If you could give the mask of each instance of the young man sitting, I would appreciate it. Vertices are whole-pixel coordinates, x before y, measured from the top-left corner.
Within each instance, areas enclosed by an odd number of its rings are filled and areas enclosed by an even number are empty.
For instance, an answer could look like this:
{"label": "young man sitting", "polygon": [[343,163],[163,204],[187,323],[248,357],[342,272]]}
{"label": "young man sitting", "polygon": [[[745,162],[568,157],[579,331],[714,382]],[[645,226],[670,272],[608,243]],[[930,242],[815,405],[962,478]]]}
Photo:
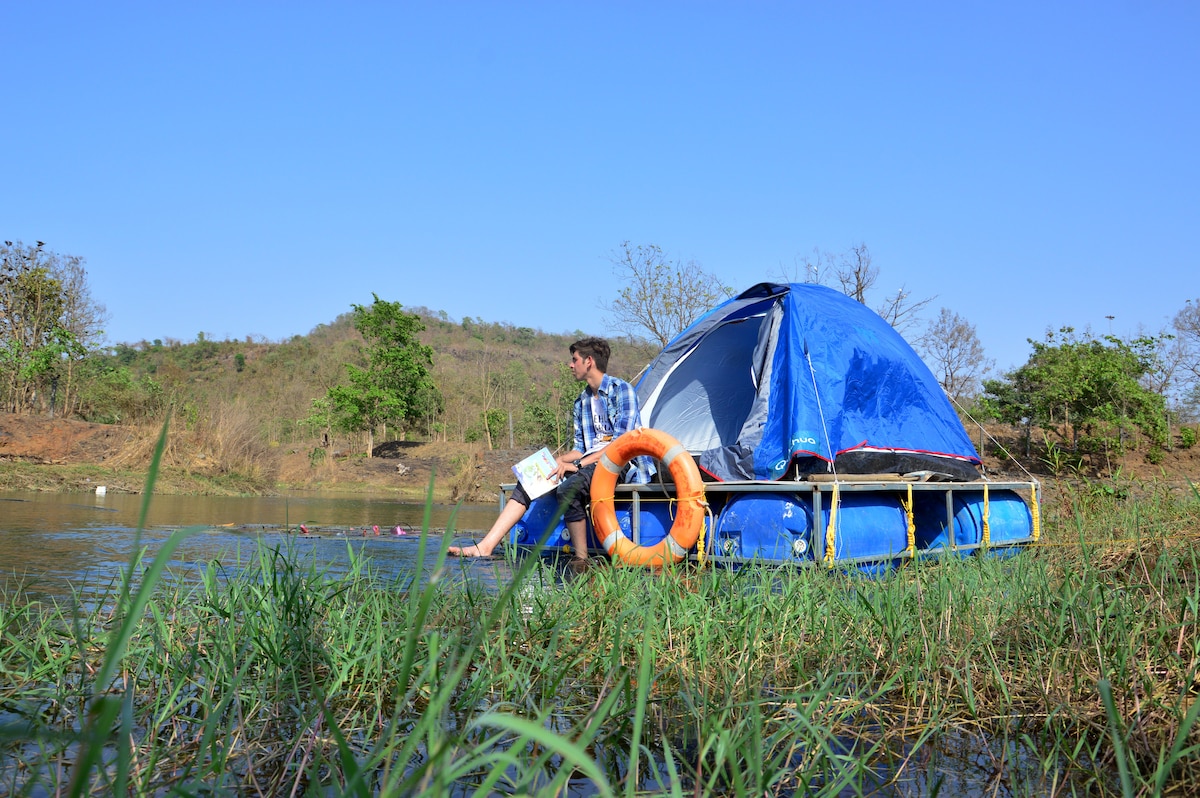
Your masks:
{"label": "young man sitting", "polygon": [[[564,516],[575,559],[584,561],[588,556],[586,516],[592,475],[604,447],[615,438],[637,427],[640,411],[633,385],[606,374],[611,350],[607,340],[589,336],[570,345],[570,368],[572,375],[587,384],[575,403],[573,413],[574,445],[571,451],[556,457],[558,486],[554,491],[558,501],[568,500]],[[451,546],[448,553],[457,556],[489,556],[528,509],[531,499],[518,482],[510,498],[487,534],[476,544],[463,547]],[[653,458],[639,455],[629,464],[624,476],[626,482],[647,484],[654,472]]]}

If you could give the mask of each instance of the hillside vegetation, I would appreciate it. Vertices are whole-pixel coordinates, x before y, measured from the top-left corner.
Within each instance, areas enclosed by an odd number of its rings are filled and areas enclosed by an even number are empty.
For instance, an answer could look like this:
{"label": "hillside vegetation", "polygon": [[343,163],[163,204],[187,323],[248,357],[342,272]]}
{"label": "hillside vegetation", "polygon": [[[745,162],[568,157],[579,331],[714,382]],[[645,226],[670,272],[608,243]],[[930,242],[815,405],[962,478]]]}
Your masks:
{"label": "hillside vegetation", "polygon": [[[392,490],[404,482],[404,493],[423,495],[431,472],[438,474],[440,499],[491,499],[511,460],[511,453],[545,445],[555,448],[570,444],[570,407],[580,388],[566,370],[569,344],[584,333],[560,334],[467,318],[459,322],[423,308],[414,308],[425,327],[419,338],[434,350],[433,375],[444,404],[436,416],[410,419],[402,428],[376,430],[376,445],[368,457],[366,435],[325,429],[310,421],[314,402],[346,376],[346,363],[358,363],[363,340],[347,314],[287,341],[197,339],[188,343],[169,339],[120,344],[89,360],[76,415],[90,424],[115,425],[122,434],[102,436],[107,448],[103,457],[80,451],[75,459],[56,452],[53,441],[66,433],[41,434],[24,421],[28,441],[46,441],[0,455],[44,463],[92,460],[113,468],[145,469],[156,436],[168,415],[172,432],[164,460],[169,468],[205,477],[196,490],[270,491],[279,485]],[[657,350],[637,341],[615,341],[610,373],[632,379]],[[16,479],[17,486],[53,487],[62,480]],[[19,417],[9,416],[3,426],[13,428]]]}
{"label": "hillside vegetation", "polygon": [[[345,463],[371,475],[380,455],[417,460],[418,445],[445,480],[447,461],[463,496],[493,451],[570,446],[570,407],[579,389],[566,368],[569,344],[585,333],[555,333],[410,307],[380,297],[291,340],[155,340],[109,346],[103,339],[104,309],[91,298],[82,258],[6,239],[0,247],[0,412],[9,412],[0,431],[0,459],[57,461],[53,444],[13,446],[12,440],[39,441],[35,429],[16,430],[17,420],[37,417],[119,426],[127,443],[101,460],[108,467],[145,469],[158,431],[168,422],[172,432],[164,462],[183,475],[197,475],[228,490],[258,491],[342,482]],[[881,299],[875,285],[880,272],[864,243],[841,253],[818,253],[800,272],[870,307],[912,343],[961,413],[991,471],[1091,477],[1167,465],[1194,446],[1200,409],[1200,303],[1187,302],[1166,331],[1127,339],[1064,327],[1035,342],[1027,364],[989,380],[991,365],[970,321],[947,307],[925,323],[921,312],[932,300],[901,292]],[[669,258],[656,246],[625,242],[611,257],[618,297],[610,307],[614,354],[609,372],[632,380],[664,344],[733,291],[696,264]],[[391,463],[396,474],[413,466]]]}
{"label": "hillside vegetation", "polygon": [[[568,346],[585,333],[561,334],[468,318],[458,321],[424,308],[408,308],[424,324],[419,340],[433,350],[433,377],[441,397],[440,412],[408,420],[401,428],[375,430],[376,447],[368,454],[365,434],[326,429],[313,421],[313,402],[346,377],[346,364],[360,362],[363,339],[347,314],[286,341],[197,339],[188,343],[169,339],[118,345],[86,361],[87,372],[79,378],[79,419],[106,426],[103,455],[74,457],[45,453],[64,432],[43,433],[44,446],[31,445],[20,451],[0,446],[0,457],[46,463],[97,463],[126,475],[107,480],[137,490],[159,429],[169,416],[172,433],[164,461],[179,491],[267,492],[283,487],[378,490],[420,499],[436,474],[439,500],[492,501],[516,454],[547,444],[554,450],[570,444],[570,407],[580,388],[566,369]],[[1088,452],[1066,450],[1060,436],[991,421],[980,427],[973,407],[964,419],[992,475],[1026,478],[1030,474],[1065,478],[1121,475],[1184,480],[1200,472],[1194,457],[1195,429],[1185,426],[1169,430],[1166,441],[1145,439],[1133,429],[1122,431],[1115,446]],[[654,344],[616,339],[610,373],[632,380],[658,351]],[[15,475],[10,467],[5,483],[10,487],[71,489],[87,485],[92,475]]]}

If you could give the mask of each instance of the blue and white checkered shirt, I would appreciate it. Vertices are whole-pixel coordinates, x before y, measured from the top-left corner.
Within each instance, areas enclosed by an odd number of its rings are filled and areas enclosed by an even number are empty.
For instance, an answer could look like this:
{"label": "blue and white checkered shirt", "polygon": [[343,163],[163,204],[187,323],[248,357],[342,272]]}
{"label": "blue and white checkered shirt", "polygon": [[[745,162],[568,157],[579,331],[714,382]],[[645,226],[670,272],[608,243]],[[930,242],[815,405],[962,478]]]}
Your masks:
{"label": "blue and white checkered shirt", "polygon": [[[592,395],[590,387],[584,389],[575,403],[573,420],[574,438],[574,448],[586,455],[599,449],[618,436],[638,427],[640,411],[636,393],[631,384],[607,374],[602,379],[597,393]],[[623,482],[647,484],[655,472],[654,459],[649,456],[640,456],[633,459],[623,475]]]}

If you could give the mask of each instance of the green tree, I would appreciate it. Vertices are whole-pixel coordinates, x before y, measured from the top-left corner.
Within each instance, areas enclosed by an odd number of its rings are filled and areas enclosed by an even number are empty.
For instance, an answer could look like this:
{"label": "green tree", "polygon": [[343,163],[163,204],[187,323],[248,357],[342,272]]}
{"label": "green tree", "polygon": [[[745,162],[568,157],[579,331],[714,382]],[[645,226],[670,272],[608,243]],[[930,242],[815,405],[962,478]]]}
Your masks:
{"label": "green tree", "polygon": [[520,427],[523,440],[528,443],[548,446],[555,451],[565,451],[572,443],[574,402],[581,390],[581,383],[575,380],[566,365],[558,364],[556,376],[549,387],[541,390],[532,387],[523,408]]}
{"label": "green tree", "polygon": [[332,387],[327,395],[339,428],[354,432],[365,432],[367,436],[366,456],[372,455],[375,428],[388,424],[403,425],[406,421],[420,418],[430,402],[430,392],[434,387],[431,375],[432,349],[420,343],[417,335],[425,328],[418,315],[404,312],[400,303],[383,301],[374,293],[372,306],[352,305],[353,324],[365,341],[362,354],[366,365],[345,364],[349,383]]}
{"label": "green tree", "polygon": [[445,405],[443,395],[431,377],[429,382],[422,386],[414,400],[412,411],[405,421],[405,429],[416,429],[422,426],[425,437],[430,440],[434,440],[440,429],[438,420],[444,411]]}
{"label": "green tree", "polygon": [[482,394],[484,406],[481,415],[481,427],[489,450],[496,449],[500,442],[507,440],[506,431],[509,419],[517,402],[521,387],[530,383],[522,361],[516,360],[509,361],[503,369],[496,370],[496,359],[485,352],[481,361],[484,371],[484,382]]}
{"label": "green tree", "polygon": [[78,404],[77,414],[83,419],[92,422],[113,424],[138,422],[158,417],[166,408],[164,389],[149,375],[135,377],[129,367],[111,359],[106,360],[94,357],[84,361],[79,377]]}
{"label": "green tree", "polygon": [[330,444],[331,435],[337,420],[333,411],[331,398],[328,396],[316,398],[311,401],[309,415],[300,421],[300,425],[316,437],[320,438],[324,448]]}
{"label": "green tree", "polygon": [[99,337],[104,310],[91,300],[81,259],[45,251],[41,242],[31,247],[5,240],[0,247],[0,376],[5,407],[14,412],[48,408],[52,413],[57,403],[68,413],[73,405],[75,367]]}
{"label": "green tree", "polygon": [[984,381],[984,405],[1003,421],[1038,428],[1068,444],[1071,452],[1091,454],[1123,449],[1125,434],[1138,428],[1156,448],[1165,442],[1165,398],[1146,387],[1143,381],[1152,368],[1157,338],[1143,337],[1127,341],[1109,335],[1099,340],[1090,336],[1078,338],[1071,327],[1064,327],[1057,333],[1048,333],[1046,342],[1029,341],[1034,350],[1027,363],[1001,379]]}
{"label": "green tree", "polygon": [[506,439],[505,432],[509,417],[507,412],[499,408],[493,408],[483,411],[480,420],[480,429],[486,441],[489,450],[496,448],[498,443]]}

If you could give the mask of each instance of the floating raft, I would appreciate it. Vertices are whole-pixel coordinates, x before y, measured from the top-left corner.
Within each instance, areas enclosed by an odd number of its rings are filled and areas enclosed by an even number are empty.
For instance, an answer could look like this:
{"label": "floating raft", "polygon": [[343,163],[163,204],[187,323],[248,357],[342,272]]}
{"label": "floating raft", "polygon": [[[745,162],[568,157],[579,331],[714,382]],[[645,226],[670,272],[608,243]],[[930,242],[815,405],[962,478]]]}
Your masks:
{"label": "floating raft", "polygon": [[[754,481],[709,483],[704,486],[708,509],[700,539],[687,556],[727,564],[759,563],[855,567],[870,573],[884,572],[908,559],[932,556],[985,554],[989,556],[1008,556],[1039,539],[1039,485],[1035,482],[970,481],[964,482],[931,482],[894,475],[853,475],[837,479],[827,475],[813,475],[802,481]],[[674,486],[668,484],[618,485],[614,501],[617,520],[623,533],[638,545],[653,546],[666,538],[674,522]],[[522,547],[569,545],[569,537],[552,493],[537,499],[510,533],[509,543]],[[501,506],[515,485],[501,485]],[[589,547],[600,550],[589,521]]]}
{"label": "floating raft", "polygon": [[[1010,553],[1039,538],[1037,482],[992,482],[983,474],[981,457],[941,384],[918,354],[891,325],[868,306],[821,285],[760,283],[715,307],[670,341],[643,371],[635,386],[640,410],[636,427],[609,444],[625,454],[642,450],[617,445],[643,428],[671,438],[704,476],[703,521],[695,510],[696,495],[667,485],[623,486],[591,497],[594,511],[599,498],[604,551],[614,551],[609,511],[615,508],[621,532],[641,546],[653,546],[671,532],[660,563],[686,556],[735,563],[758,561],[885,570],[904,560],[935,554]],[[520,545],[534,545],[547,533],[551,546],[566,542],[551,498],[530,508],[513,540]],[[656,563],[618,540],[622,561]]]}

